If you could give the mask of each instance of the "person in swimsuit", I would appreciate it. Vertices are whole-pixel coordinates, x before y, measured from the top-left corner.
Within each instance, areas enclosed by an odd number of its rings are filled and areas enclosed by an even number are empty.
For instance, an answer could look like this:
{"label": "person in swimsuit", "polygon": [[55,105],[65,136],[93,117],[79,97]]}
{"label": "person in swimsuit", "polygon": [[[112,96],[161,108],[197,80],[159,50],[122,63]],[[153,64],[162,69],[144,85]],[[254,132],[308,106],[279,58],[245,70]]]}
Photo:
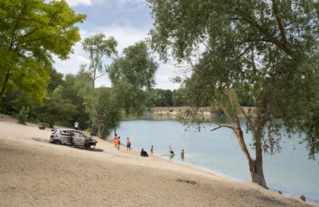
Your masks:
{"label": "person in swimsuit", "polygon": [[120,150],[120,137],[118,137],[118,150]]}
{"label": "person in swimsuit", "polygon": [[181,153],[181,156],[184,157],[184,148]]}
{"label": "person in swimsuit", "polygon": [[118,143],[118,139],[117,134],[115,134],[114,139],[115,148],[117,148]]}
{"label": "person in swimsuit", "polygon": [[130,150],[131,148],[131,144],[129,138],[130,137],[127,137],[127,150],[131,151]]}
{"label": "person in swimsuit", "polygon": [[153,154],[153,146],[151,146],[150,152]]}
{"label": "person in swimsuit", "polygon": [[169,146],[169,152],[174,155],[175,154],[174,151],[173,151],[171,146]]}

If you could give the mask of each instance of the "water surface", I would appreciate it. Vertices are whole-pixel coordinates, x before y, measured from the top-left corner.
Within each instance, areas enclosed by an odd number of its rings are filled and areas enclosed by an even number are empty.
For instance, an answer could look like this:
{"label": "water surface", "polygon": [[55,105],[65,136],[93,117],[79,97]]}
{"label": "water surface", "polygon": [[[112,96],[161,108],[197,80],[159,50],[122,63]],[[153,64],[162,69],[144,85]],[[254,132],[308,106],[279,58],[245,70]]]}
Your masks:
{"label": "water surface", "polygon": [[[222,128],[215,131],[211,132],[212,127],[207,126],[199,132],[191,126],[186,132],[184,126],[174,119],[143,119],[139,120],[126,120],[122,121],[121,126],[116,132],[124,140],[129,136],[134,150],[140,150],[143,148],[148,152],[153,144],[154,147],[154,154],[173,161],[186,164],[212,172],[218,175],[241,181],[251,181],[248,163],[243,153],[240,148],[236,137],[232,130],[227,128]],[[297,136],[292,138],[283,138],[282,148],[282,152],[274,155],[264,154],[264,172],[267,185],[271,190],[276,191],[280,190],[288,196],[298,198],[303,194],[307,201],[319,205],[319,168],[318,161],[308,160],[308,153],[303,145],[298,144],[299,140]],[[252,138],[251,134],[246,133],[244,137],[247,145],[251,143]],[[223,124],[228,124],[226,118],[213,118]],[[176,154],[175,156],[171,156],[167,149],[171,145]],[[247,146],[253,159],[255,156],[255,152],[251,147]],[[183,148],[185,151],[184,159],[179,155]],[[244,122],[243,124],[243,132],[246,128]]]}

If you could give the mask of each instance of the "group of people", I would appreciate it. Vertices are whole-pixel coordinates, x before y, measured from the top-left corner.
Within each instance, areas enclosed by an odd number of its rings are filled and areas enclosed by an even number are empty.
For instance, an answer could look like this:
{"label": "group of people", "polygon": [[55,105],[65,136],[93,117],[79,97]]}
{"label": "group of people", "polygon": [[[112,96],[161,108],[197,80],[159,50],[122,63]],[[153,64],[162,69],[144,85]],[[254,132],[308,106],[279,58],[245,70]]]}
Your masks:
{"label": "group of people", "polygon": [[[171,146],[169,146],[169,152],[173,155],[175,155],[174,151],[173,151]],[[181,154],[182,158],[184,157],[184,149],[183,149],[180,154]]]}
{"label": "group of people", "polygon": [[[117,136],[117,134],[115,134],[114,139],[115,149],[116,147],[119,151],[120,149],[121,141],[120,140],[120,136]],[[130,150],[131,148],[131,143],[129,137],[127,137],[127,143],[126,147],[127,145],[127,150],[131,151]]]}

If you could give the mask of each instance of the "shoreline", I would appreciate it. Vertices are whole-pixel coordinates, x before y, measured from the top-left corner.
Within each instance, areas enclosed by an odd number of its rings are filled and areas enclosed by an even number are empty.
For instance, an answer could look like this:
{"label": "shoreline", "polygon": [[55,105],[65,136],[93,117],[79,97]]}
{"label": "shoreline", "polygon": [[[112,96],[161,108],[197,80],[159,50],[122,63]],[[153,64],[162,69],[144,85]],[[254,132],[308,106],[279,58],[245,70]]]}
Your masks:
{"label": "shoreline", "polygon": [[16,120],[3,114],[4,118],[0,118],[0,154],[1,158],[0,163],[0,187],[0,206],[7,206],[138,206],[142,205],[155,206],[161,206],[165,205],[172,206],[262,206],[315,206],[297,199],[288,198],[265,189],[258,185],[250,182],[238,182],[217,176],[211,173],[182,164],[169,161],[155,155],[145,158],[140,156],[137,150],[126,151],[126,145],[119,152],[109,140],[105,141],[95,137],[98,142],[96,148],[104,150],[100,153],[47,143],[51,132],[38,129],[36,124],[27,123],[27,126],[16,123]]}
{"label": "shoreline", "polygon": [[[223,173],[207,168],[195,165],[196,164],[186,163],[187,162],[173,161],[174,160],[170,161],[175,163],[187,166],[210,173],[214,175],[228,179],[233,181],[240,182],[250,182],[252,181],[244,180],[239,178],[233,177]],[[295,194],[278,189],[274,188],[268,186],[270,191],[275,192],[273,193],[278,193],[278,191],[282,191],[282,195],[286,196],[288,198],[297,198],[301,196],[296,194]],[[306,197],[306,203],[308,203],[319,206],[319,200],[312,198]],[[163,156],[155,155],[153,155],[168,161],[169,161],[169,159],[165,159]]]}
{"label": "shoreline", "polygon": [[[212,174],[212,175],[228,179],[233,181],[240,182],[249,182],[253,183],[251,181],[245,180],[239,178],[233,177],[223,173],[204,167],[182,161],[171,159],[173,160],[168,159],[170,158],[159,154],[152,154],[148,152],[148,154],[172,163],[189,167],[208,173]],[[268,186],[270,191],[275,192],[273,193],[278,193],[278,191],[281,191],[283,196],[287,197],[288,198],[298,198],[302,195],[299,195],[284,191],[279,189],[273,188]],[[308,203],[319,206],[319,200],[312,198],[306,197],[306,203]],[[115,140],[110,137],[108,137],[105,141],[109,142],[114,145],[113,140]],[[135,150],[138,154],[140,151],[131,147],[131,150]],[[122,144],[121,144],[125,149],[126,150],[126,145]]]}

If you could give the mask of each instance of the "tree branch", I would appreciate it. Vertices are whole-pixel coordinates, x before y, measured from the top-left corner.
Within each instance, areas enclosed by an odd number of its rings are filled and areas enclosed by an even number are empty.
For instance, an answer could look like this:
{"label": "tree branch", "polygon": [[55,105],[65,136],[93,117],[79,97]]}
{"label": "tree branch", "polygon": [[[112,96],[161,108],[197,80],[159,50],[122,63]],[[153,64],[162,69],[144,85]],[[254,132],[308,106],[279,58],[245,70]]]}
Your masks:
{"label": "tree branch", "polygon": [[10,73],[10,69],[9,69],[6,74],[6,77],[3,88],[0,93],[0,98],[2,96],[5,90],[9,77]]}
{"label": "tree branch", "polygon": [[[245,21],[256,28],[260,31],[274,44],[288,55],[294,60],[300,60],[296,53],[290,49],[288,45],[285,45],[283,44],[272,35],[268,30],[264,28],[256,22],[253,20],[246,17],[244,20]],[[235,9],[243,16],[245,16],[245,13],[238,8]],[[241,18],[240,20],[242,20]]]}
{"label": "tree branch", "polygon": [[272,0],[274,13],[278,24],[279,28],[281,32],[281,35],[283,40],[284,46],[285,44],[288,48],[288,41],[287,41],[283,25],[281,19],[280,14],[278,12],[278,8],[276,2],[273,0]]}

